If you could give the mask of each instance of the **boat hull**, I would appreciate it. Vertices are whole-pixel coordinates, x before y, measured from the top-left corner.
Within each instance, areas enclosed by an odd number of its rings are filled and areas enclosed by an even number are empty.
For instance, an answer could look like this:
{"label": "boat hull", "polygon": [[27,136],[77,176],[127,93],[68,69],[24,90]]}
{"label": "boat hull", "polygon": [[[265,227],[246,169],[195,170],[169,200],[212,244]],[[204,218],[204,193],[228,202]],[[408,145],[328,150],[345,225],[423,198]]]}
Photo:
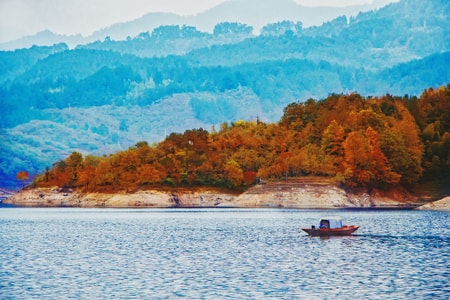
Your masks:
{"label": "boat hull", "polygon": [[359,227],[359,226],[350,225],[348,226],[344,226],[340,228],[303,228],[302,230],[309,234],[311,236],[346,236],[350,235],[356,231]]}

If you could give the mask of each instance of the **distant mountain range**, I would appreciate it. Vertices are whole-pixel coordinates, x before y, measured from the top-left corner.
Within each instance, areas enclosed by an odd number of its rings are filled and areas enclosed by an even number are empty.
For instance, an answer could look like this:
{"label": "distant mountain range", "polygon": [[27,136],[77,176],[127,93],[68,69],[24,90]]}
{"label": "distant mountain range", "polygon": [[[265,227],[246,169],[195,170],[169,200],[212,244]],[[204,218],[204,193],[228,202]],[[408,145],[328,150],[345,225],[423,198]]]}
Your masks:
{"label": "distant mountain range", "polygon": [[[145,30],[138,34],[130,29],[128,39],[115,41],[112,37],[78,45],[74,50],[64,43],[50,46],[38,46],[12,51],[0,51],[0,108],[2,112],[0,158],[0,186],[13,187],[16,183],[15,176],[18,171],[28,171],[32,176],[76,150],[84,154],[102,155],[125,149],[139,141],[158,142],[170,133],[195,128],[211,130],[225,122],[254,119],[277,123],[286,105],[296,101],[305,101],[309,98],[321,99],[332,93],[346,93],[357,92],[367,96],[387,94],[417,96],[425,89],[450,84],[450,2],[446,0],[402,0],[374,11],[363,12],[352,18],[338,17],[319,26],[306,27],[296,20],[287,20],[263,25],[257,32],[253,26],[233,21],[218,23],[208,32],[193,26],[171,25],[155,27],[151,32]],[[230,1],[222,5],[224,11],[236,1]],[[275,2],[285,7],[293,1]],[[211,15],[217,8],[204,13]],[[144,17],[140,26],[145,26]]]}
{"label": "distant mountain range", "polygon": [[31,36],[24,37],[8,42],[0,43],[0,50],[11,50],[30,47],[34,45],[43,46],[49,46],[60,43],[66,43],[71,49],[79,45],[103,40],[107,37],[113,40],[125,40],[129,37],[134,37],[143,32],[150,32],[162,25],[182,25],[193,26],[204,32],[211,32],[216,24],[224,22],[237,22],[253,26],[256,35],[261,28],[267,24],[288,20],[296,22],[302,22],[304,27],[319,26],[323,23],[341,16],[355,16],[360,12],[377,9],[393,1],[389,0],[376,0],[370,4],[366,4],[343,7],[314,7],[302,6],[291,0],[229,0],[197,15],[182,16],[171,13],[149,13],[135,20],[115,24],[95,32],[91,35],[86,37],[79,35],[60,35],[46,30]]}

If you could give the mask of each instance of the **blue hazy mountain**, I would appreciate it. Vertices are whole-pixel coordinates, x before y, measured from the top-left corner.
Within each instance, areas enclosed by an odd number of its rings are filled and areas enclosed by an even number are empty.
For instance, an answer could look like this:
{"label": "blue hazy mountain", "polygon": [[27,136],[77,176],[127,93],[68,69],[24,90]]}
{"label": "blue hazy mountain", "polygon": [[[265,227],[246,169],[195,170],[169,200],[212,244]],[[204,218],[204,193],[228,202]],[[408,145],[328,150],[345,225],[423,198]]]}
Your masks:
{"label": "blue hazy mountain", "polygon": [[382,7],[392,0],[377,0],[370,4],[365,4],[343,7],[309,7],[300,5],[291,0],[229,0],[210,9],[195,15],[182,16],[177,14],[156,12],[147,14],[132,21],[117,23],[97,31],[89,36],[74,35],[68,36],[53,33],[47,30],[9,42],[0,43],[0,50],[11,50],[30,47],[34,45],[49,45],[61,43],[66,43],[71,49],[78,45],[104,40],[107,36],[113,40],[125,40],[130,37],[132,38],[144,32],[150,32],[163,25],[193,26],[204,32],[211,32],[216,24],[224,22],[235,22],[247,24],[255,29],[256,33],[267,24],[286,20],[303,23],[305,27],[316,26],[340,16],[354,16],[363,11],[368,11]]}
{"label": "blue hazy mountain", "polygon": [[402,0],[375,11],[361,13],[352,18],[340,17],[318,26],[304,27],[301,22],[283,21],[267,24],[256,33],[251,25],[234,22],[223,22],[215,25],[210,33],[192,26],[174,25],[161,26],[122,41],[116,41],[108,38],[69,49],[66,44],[9,51],[0,51],[0,104],[2,113],[0,159],[0,186],[10,185],[18,171],[25,170],[34,174],[74,151],[99,155],[106,154],[125,149],[139,141],[158,142],[171,132],[181,132],[192,127],[210,130],[224,122],[239,120],[259,119],[266,122],[278,122],[285,106],[295,101],[304,101],[310,98],[321,99],[332,93],[346,93],[355,91],[364,95],[419,95],[424,89],[448,84],[450,80],[450,3],[445,0],[436,1]]}

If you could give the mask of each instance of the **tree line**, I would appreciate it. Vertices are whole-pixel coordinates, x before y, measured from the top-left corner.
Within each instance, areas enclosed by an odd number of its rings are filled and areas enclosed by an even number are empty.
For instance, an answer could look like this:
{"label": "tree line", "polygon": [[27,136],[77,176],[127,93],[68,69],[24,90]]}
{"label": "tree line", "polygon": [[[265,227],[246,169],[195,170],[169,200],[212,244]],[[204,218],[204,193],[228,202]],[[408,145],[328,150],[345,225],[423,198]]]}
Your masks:
{"label": "tree line", "polygon": [[388,95],[380,97],[364,97],[356,93],[346,94],[333,94],[320,101],[311,99],[303,103],[299,102],[289,104],[284,110],[283,116],[278,123],[263,123],[259,119],[247,121],[240,120],[230,123],[224,123],[217,129],[213,127],[210,133],[202,128],[187,130],[183,133],[172,133],[159,143],[151,145],[144,141],[138,143],[126,150],[102,157],[81,154],[75,151],[69,157],[56,163],[33,181],[35,186],[54,186],[80,188],[87,191],[133,191],[146,188],[212,186],[236,189],[244,189],[255,183],[258,179],[275,180],[301,176],[323,176],[333,178],[339,183],[349,187],[384,188],[394,185],[410,186],[425,178],[449,178],[450,162],[450,84],[445,87],[427,89],[420,97],[399,97]]}

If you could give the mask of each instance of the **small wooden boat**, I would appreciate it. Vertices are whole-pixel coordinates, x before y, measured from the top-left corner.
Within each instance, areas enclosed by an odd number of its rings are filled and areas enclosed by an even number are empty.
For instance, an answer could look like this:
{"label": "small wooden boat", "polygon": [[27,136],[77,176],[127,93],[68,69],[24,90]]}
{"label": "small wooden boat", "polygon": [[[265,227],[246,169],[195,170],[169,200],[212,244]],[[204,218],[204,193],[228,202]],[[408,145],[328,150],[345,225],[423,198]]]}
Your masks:
{"label": "small wooden boat", "polygon": [[317,229],[314,225],[309,228],[303,228],[302,230],[309,234],[311,236],[346,236],[350,235],[357,230],[360,226],[352,225],[342,225],[341,217],[325,217],[321,219],[321,220]]}

